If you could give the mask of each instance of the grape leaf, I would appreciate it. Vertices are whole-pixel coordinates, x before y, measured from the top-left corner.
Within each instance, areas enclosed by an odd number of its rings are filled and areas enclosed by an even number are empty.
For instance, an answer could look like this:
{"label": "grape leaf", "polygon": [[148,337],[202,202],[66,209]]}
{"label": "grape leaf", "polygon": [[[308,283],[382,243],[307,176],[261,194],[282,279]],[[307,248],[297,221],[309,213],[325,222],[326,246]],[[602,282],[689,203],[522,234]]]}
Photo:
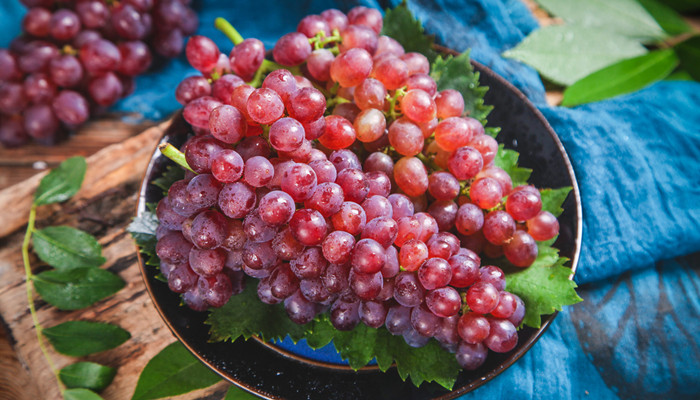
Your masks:
{"label": "grape leaf", "polygon": [[486,124],[486,118],[494,106],[485,105],[483,98],[489,87],[479,85],[479,72],[475,72],[470,62],[469,51],[465,52],[456,57],[450,55],[445,58],[438,56],[432,64],[430,75],[436,82],[438,90],[451,89],[459,91],[464,98],[466,114],[473,118],[478,119],[482,124]]}
{"label": "grape leaf", "polygon": [[517,163],[519,157],[519,153],[510,149],[505,149],[503,144],[499,144],[499,148],[494,161],[495,166],[499,167],[505,170],[511,178],[514,187],[526,184],[532,170],[530,169],[519,167]]}
{"label": "grape leaf", "polygon": [[635,39],[649,41],[657,39],[662,39],[666,36],[659,25],[640,3],[635,0],[536,0],[540,5],[552,14],[561,18],[567,23],[595,29],[607,33],[612,32]]}
{"label": "grape leaf", "polygon": [[102,400],[102,397],[90,390],[83,388],[75,388],[73,389],[68,389],[63,392],[63,400]]}
{"label": "grape leaf", "polygon": [[690,38],[676,45],[675,49],[681,62],[681,66],[696,80],[700,80],[700,35]]}
{"label": "grape leaf", "polygon": [[562,187],[564,188],[552,189],[540,189],[540,192],[542,204],[542,210],[547,211],[551,213],[557,217],[563,212],[562,205],[565,200],[572,189],[572,187]]}
{"label": "grape leaf", "polygon": [[62,382],[69,388],[84,388],[97,391],[101,391],[111,383],[116,373],[116,369],[91,362],[79,362],[60,369],[59,376]]}
{"label": "grape leaf", "polygon": [[256,400],[260,398],[256,396],[247,392],[242,389],[232,385],[229,388],[224,399],[225,400]]}
{"label": "grape leaf", "polygon": [[178,166],[172,165],[168,165],[164,173],[159,177],[150,182],[163,190],[163,194],[167,195],[168,190],[173,183],[184,178],[185,170]]}
{"label": "grape leaf", "polygon": [[434,36],[425,34],[424,29],[421,22],[414,17],[405,1],[395,8],[386,10],[381,34],[392,37],[400,43],[404,48],[406,52],[417,52],[426,56],[431,63],[436,59],[437,53],[433,50]]}
{"label": "grape leaf", "polygon": [[124,287],[125,283],[120,277],[104,269],[88,267],[65,270],[49,270],[33,276],[33,280],[36,290],[45,301],[62,310],[75,310],[87,307],[102,299],[115,293]]}
{"label": "grape leaf", "polygon": [[174,396],[210,386],[222,379],[198,360],[178,341],[167,346],[158,354],[150,360],[139,376],[138,382],[132,400],[146,400]]}
{"label": "grape leaf", "polygon": [[506,286],[508,291],[517,295],[524,301],[526,308],[526,313],[522,324],[535,328],[541,328],[541,315],[550,314],[557,310],[561,310],[563,305],[571,305],[582,301],[575,291],[576,283],[568,278],[572,272],[570,268],[563,266],[569,260],[563,257],[559,257],[558,250],[544,243],[538,243],[538,256],[534,263],[529,267],[512,272],[506,274]]}
{"label": "grape leaf", "polygon": [[616,96],[633,92],[641,89],[668,76],[680,62],[673,49],[653,51],[638,57],[623,60],[592,73],[576,82],[565,90],[562,105],[568,107],[598,101]]}
{"label": "grape leaf", "polygon": [[86,169],[86,160],[82,157],[72,157],[62,162],[58,167],[47,174],[41,181],[34,195],[34,205],[43,205],[61,202],[67,200],[77,193],[81,186],[83,181]]}
{"label": "grape leaf", "polygon": [[[129,232],[139,248],[144,257],[146,265],[153,266],[159,266],[160,262],[156,254],[156,248],[157,240],[155,234],[158,224],[158,220],[155,213],[151,211],[144,211],[140,216],[135,217],[126,230]],[[153,206],[149,204],[149,208]]]}
{"label": "grape leaf", "polygon": [[680,35],[680,34],[692,31],[692,29],[688,24],[674,9],[663,3],[657,0],[637,0],[656,21],[664,31],[672,35]]}
{"label": "grape leaf", "polygon": [[117,347],[123,343],[131,337],[129,332],[116,325],[106,323],[87,321],[68,321],[49,328],[41,330],[44,335],[59,353],[75,357],[80,357],[107,350]]}
{"label": "grape leaf", "polygon": [[101,246],[97,241],[94,236],[80,230],[67,226],[50,226],[33,232],[33,249],[41,260],[58,269],[69,269],[83,267],[97,267],[103,264],[106,260],[102,255]]}
{"label": "grape leaf", "polygon": [[559,25],[543,27],[533,32],[514,48],[506,51],[503,55],[523,62],[533,67],[545,77],[558,84],[570,85],[582,78],[598,70],[621,60],[645,54],[646,50],[638,41],[621,36],[616,36],[609,31],[572,25],[563,26]]}

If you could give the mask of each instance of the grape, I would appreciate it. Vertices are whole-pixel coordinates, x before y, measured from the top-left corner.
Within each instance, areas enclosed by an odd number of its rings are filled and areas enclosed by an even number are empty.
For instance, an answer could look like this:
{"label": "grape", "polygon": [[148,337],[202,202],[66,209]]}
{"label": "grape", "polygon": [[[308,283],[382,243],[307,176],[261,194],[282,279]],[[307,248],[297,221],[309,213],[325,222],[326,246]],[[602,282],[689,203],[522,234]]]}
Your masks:
{"label": "grape", "polygon": [[378,38],[378,42],[377,49],[375,53],[375,57],[381,54],[390,54],[399,57],[405,53],[403,46],[396,40],[388,36],[384,35],[380,35]]}
{"label": "grape", "polygon": [[151,53],[148,47],[144,42],[138,41],[122,42],[118,47],[121,55],[122,61],[118,68],[118,72],[125,75],[132,76],[136,76],[144,73],[150,67],[152,59]]}
{"label": "grape", "polygon": [[330,29],[333,30],[335,29],[342,30],[349,24],[348,19],[346,15],[342,12],[336,9],[330,9],[323,11],[320,15],[327,23]]}
{"label": "grape", "polygon": [[351,265],[354,271],[363,274],[373,274],[380,271],[386,261],[386,254],[383,246],[375,240],[368,238],[363,238],[356,243],[352,253]]}
{"label": "grape", "polygon": [[413,308],[411,312],[411,325],[416,332],[425,337],[432,337],[435,332],[440,321],[440,318],[431,312],[424,304]]}
{"label": "grape", "polygon": [[405,118],[402,118],[393,122],[390,127],[388,133],[389,142],[399,154],[410,157],[416,155],[422,151],[424,142],[423,134],[418,126]]}
{"label": "grape", "polygon": [[473,178],[483,167],[483,159],[478,150],[468,146],[464,146],[455,150],[449,158],[448,163],[449,170],[458,180],[465,180]]}
{"label": "grape", "polygon": [[384,325],[388,311],[386,303],[379,301],[363,301],[360,306],[359,311],[359,317],[364,324],[373,328],[378,328]]}
{"label": "grape", "polygon": [[295,239],[290,229],[289,228],[285,228],[278,233],[272,240],[272,247],[276,256],[283,260],[289,261],[299,257],[304,249],[304,246]]}
{"label": "grape", "polygon": [[336,150],[345,148],[349,146],[354,142],[356,135],[355,129],[350,121],[343,117],[335,115],[325,116],[326,125],[324,134],[319,137],[319,142],[324,146],[330,149]]}
{"label": "grape", "polygon": [[123,94],[123,87],[119,78],[112,72],[107,72],[105,74],[90,80],[88,84],[88,91],[93,101],[99,105],[105,106],[109,106],[116,102]]}
{"label": "grape", "polygon": [[261,198],[259,205],[258,210],[261,219],[265,222],[271,225],[281,225],[290,221],[295,210],[294,199],[286,193],[281,191],[272,191]]}
{"label": "grape", "polygon": [[29,141],[29,137],[24,129],[23,118],[19,116],[7,117],[0,115],[0,143],[7,147],[15,147],[20,146]]}
{"label": "grape", "polygon": [[180,104],[185,105],[197,98],[211,95],[212,88],[207,79],[202,76],[192,76],[186,78],[180,82],[176,90],[175,95],[177,100]]}
{"label": "grape", "polygon": [[168,282],[168,286],[170,290],[176,293],[184,293],[195,286],[197,284],[199,277],[186,262],[182,264],[179,264],[173,269],[169,273],[167,278]]}
{"label": "grape", "polygon": [[284,304],[287,314],[292,321],[297,324],[305,324],[310,322],[315,316],[318,310],[316,304],[306,299],[300,291],[297,291],[284,300]]}
{"label": "grape", "polygon": [[248,38],[234,47],[230,54],[230,64],[233,71],[236,74],[246,81],[252,80],[255,74],[262,64],[265,54],[264,44],[260,40],[252,38]]}
{"label": "grape", "polygon": [[336,182],[342,189],[346,200],[357,203],[361,203],[366,197],[369,192],[369,184],[363,172],[358,169],[350,168],[346,168],[339,172],[337,176]]}
{"label": "grape", "polygon": [[340,51],[343,52],[354,49],[358,49],[365,50],[370,55],[375,53],[378,46],[378,38],[376,33],[371,29],[367,27],[359,25],[350,25],[341,31],[341,42],[339,46]]}
{"label": "grape", "polygon": [[372,59],[370,55],[366,50],[359,48],[352,48],[337,56],[331,65],[330,73],[333,81],[337,82],[343,87],[351,87],[356,86],[361,83],[365,78],[369,77],[372,66]]}
{"label": "grape", "polygon": [[496,179],[488,177],[484,177],[473,182],[470,189],[470,197],[473,203],[483,209],[490,209],[499,205],[503,196],[502,186]]}
{"label": "grape", "polygon": [[551,239],[558,235],[559,231],[559,225],[558,221],[554,215],[547,211],[540,211],[537,215],[532,218],[527,220],[527,228],[528,232],[535,240],[542,241]]}
{"label": "grape", "polygon": [[460,117],[464,112],[465,105],[462,95],[457,90],[451,89],[447,89],[438,93],[435,99],[437,110],[437,117],[443,120],[452,117]]}
{"label": "grape", "polygon": [[388,196],[388,199],[392,206],[392,217],[397,220],[404,217],[412,216],[414,213],[414,208],[413,204],[410,199],[406,195],[395,193]]}
{"label": "grape", "polygon": [[349,24],[366,26],[372,29],[377,35],[381,32],[383,24],[383,18],[380,12],[375,9],[362,6],[357,6],[350,10],[347,16]]}
{"label": "grape", "polygon": [[[409,90],[416,89],[420,89],[426,92],[431,96],[435,96],[437,92],[437,85],[433,78],[427,74],[417,73],[419,74],[414,74],[409,77],[406,82],[406,89]],[[438,117],[442,119],[444,118],[440,116],[438,107]],[[437,124],[437,120],[435,120],[436,126]],[[435,98],[436,103],[438,98]]]}
{"label": "grape", "polygon": [[383,277],[380,270],[374,273],[360,273],[353,269],[350,271],[349,278],[349,286],[356,295],[362,300],[368,301],[376,298],[382,290],[383,284]]}
{"label": "grape", "polygon": [[471,310],[480,314],[486,314],[491,312],[498,304],[499,298],[498,289],[490,283],[480,281],[471,286],[467,292],[466,301]]}
{"label": "grape", "polygon": [[496,140],[490,136],[484,134],[480,134],[474,136],[468,145],[478,150],[482,155],[484,165],[491,165],[495,158],[498,151],[498,144]]}
{"label": "grape", "polygon": [[290,268],[289,264],[283,263],[275,268],[270,275],[269,281],[270,283],[270,291],[273,296],[280,299],[284,299],[290,296],[299,289],[299,281]]}
{"label": "grape", "polygon": [[517,221],[526,221],[536,216],[541,210],[542,204],[539,191],[534,188],[526,186],[522,187],[522,186],[514,189],[508,196],[506,200],[506,211]]}
{"label": "grape", "polygon": [[409,76],[419,73],[428,74],[430,68],[430,64],[427,58],[423,55],[419,53],[414,52],[410,52],[398,57],[406,63],[409,69]]}
{"label": "grape", "polygon": [[197,287],[200,294],[209,306],[214,307],[220,307],[227,303],[233,293],[233,289],[231,281],[227,275],[222,272],[211,277],[199,277]]}
{"label": "grape", "polygon": [[495,245],[502,245],[508,241],[513,236],[516,227],[514,219],[511,215],[504,211],[497,210],[489,213],[484,217],[483,232],[485,238],[491,243]]}
{"label": "grape", "polygon": [[265,139],[259,136],[253,137],[248,137],[239,142],[235,149],[243,159],[245,161],[254,156],[268,157],[270,153],[270,149]]}
{"label": "grape", "polygon": [[52,14],[49,23],[49,28],[51,35],[54,38],[59,41],[66,41],[76,36],[81,27],[79,18],[73,11],[66,9],[59,9]]}
{"label": "grape", "polygon": [[330,71],[331,65],[335,57],[331,51],[327,49],[318,49],[313,51],[306,60],[309,73],[313,78],[319,81],[326,81],[330,80]]}
{"label": "grape", "polygon": [[493,285],[497,290],[501,291],[505,289],[506,284],[505,275],[503,271],[499,268],[495,266],[491,265],[489,266],[485,266],[479,269],[479,281],[489,283]]}
{"label": "grape", "polygon": [[418,278],[422,286],[426,289],[430,290],[440,288],[447,285],[450,281],[452,277],[452,269],[449,263],[445,259],[433,257],[424,262],[418,270]]}
{"label": "grape", "polygon": [[31,106],[24,110],[24,129],[26,133],[40,143],[45,144],[51,144],[55,141],[57,132],[59,128],[59,121],[52,110],[51,106],[44,104],[40,104]]}
{"label": "grape", "polygon": [[434,217],[438,225],[438,228],[442,231],[449,231],[454,227],[458,208],[457,204],[453,201],[447,200],[440,200],[432,203],[427,210],[430,215]]}
{"label": "grape", "polygon": [[[370,108],[360,112],[353,123],[358,140],[362,142],[371,142],[379,139],[384,134],[386,127],[386,118],[382,112],[374,108]],[[421,148],[422,146],[422,138],[421,140]],[[395,122],[392,126],[396,125]]]}
{"label": "grape", "polygon": [[340,293],[348,287],[348,279],[350,270],[350,266],[347,264],[330,264],[323,273],[321,277],[324,285],[329,292],[334,293]]}
{"label": "grape", "polygon": [[52,106],[54,111],[59,120],[70,125],[77,125],[81,124],[87,120],[89,116],[89,106],[85,98],[77,92],[69,90],[63,90],[53,99]]}
{"label": "grape", "polygon": [[211,111],[209,118],[208,126],[212,136],[221,141],[229,144],[238,142],[245,134],[247,130],[247,124],[244,116],[239,110],[232,106],[228,105],[221,105]]}
{"label": "grape", "polygon": [[360,302],[358,298],[351,294],[346,294],[341,296],[331,305],[330,312],[330,319],[333,326],[337,329],[343,331],[348,331],[353,329],[359,322],[359,308]]}
{"label": "grape", "polygon": [[390,246],[385,249],[386,261],[381,271],[382,275],[385,279],[385,283],[382,292],[385,296],[384,300],[388,300],[393,297],[393,280],[389,279],[395,277],[399,273],[400,269],[398,254],[397,250],[394,246]]}
{"label": "grape", "polygon": [[513,235],[510,241],[503,246],[504,256],[514,265],[520,267],[526,267],[531,265],[537,257],[538,253],[538,248],[534,238],[524,231],[516,230]]}
{"label": "grape", "polygon": [[385,328],[393,335],[400,335],[407,331],[411,326],[411,308],[400,305],[396,305],[389,308],[385,321]]}
{"label": "grape", "polygon": [[307,246],[312,246],[320,244],[326,235],[327,231],[327,226],[324,218],[318,211],[309,209],[300,209],[295,212],[289,224],[290,227],[295,238],[301,243]]}
{"label": "grape", "polygon": [[507,319],[511,317],[518,306],[516,296],[508,292],[502,291],[499,294],[499,301],[498,306],[490,312],[494,317],[499,318]]}
{"label": "grape", "polygon": [[435,129],[435,140],[441,149],[451,152],[459,148],[467,145],[471,140],[473,136],[472,132],[469,128],[469,124],[466,119],[457,117],[448,117],[439,123]]}
{"label": "grape", "polygon": [[266,242],[272,240],[277,233],[277,227],[268,224],[261,219],[258,212],[252,212],[247,215],[244,220],[243,225],[244,230],[249,240],[255,242]]}
{"label": "grape", "polygon": [[367,219],[371,221],[378,217],[386,217],[391,218],[392,214],[392,208],[391,204],[387,198],[380,195],[375,195],[369,197],[363,201],[362,206],[365,212]]}
{"label": "grape", "polygon": [[233,92],[235,88],[245,83],[241,78],[235,75],[231,74],[226,74],[221,77],[217,80],[211,85],[211,95],[218,100],[225,104],[232,105],[233,98]]}
{"label": "grape", "polygon": [[8,50],[4,49],[0,49],[0,81],[9,81],[20,77],[21,73],[17,65],[17,61],[15,57]]}
{"label": "grape", "polygon": [[247,101],[246,106],[247,113],[253,121],[262,124],[270,124],[282,117],[284,110],[284,105],[281,97],[274,90],[265,88],[264,87],[259,89],[255,89],[250,95]]}
{"label": "grape", "polygon": [[293,32],[283,36],[278,40],[273,49],[273,58],[278,63],[285,66],[293,66],[301,64],[311,53],[312,49],[307,37],[303,33]]}
{"label": "grape", "polygon": [[398,186],[409,196],[417,196],[425,193],[428,187],[428,181],[427,170],[421,161],[415,157],[403,157],[394,165],[394,178]]}
{"label": "grape", "polygon": [[119,36],[129,40],[140,40],[150,33],[151,24],[146,16],[139,12],[136,8],[129,4],[123,4],[113,9],[111,20],[113,28]]}
{"label": "grape", "polygon": [[517,345],[518,339],[517,331],[514,325],[506,319],[489,318],[490,330],[489,336],[484,340],[484,344],[491,350],[500,353],[504,353],[513,349]]}
{"label": "grape", "polygon": [[408,91],[401,101],[401,110],[404,114],[407,117],[413,121],[421,123],[422,122],[427,122],[436,117],[436,106],[434,101],[428,93],[420,89],[414,89]]}
{"label": "grape", "polygon": [[212,276],[222,271],[227,258],[225,250],[219,248],[215,249],[204,249],[192,248],[189,253],[189,263],[195,273],[201,276]]}
{"label": "grape", "polygon": [[300,282],[300,291],[304,298],[312,302],[325,305],[329,305],[334,299],[331,293],[324,286],[322,278],[314,278],[310,279],[302,279]]}
{"label": "grape", "polygon": [[121,54],[117,46],[105,39],[98,39],[85,43],[80,50],[80,59],[85,69],[92,75],[100,75],[114,70],[119,66],[122,61]]}
{"label": "grape", "polygon": [[213,70],[217,64],[220,52],[215,43],[210,39],[204,36],[194,35],[188,41],[185,50],[188,61],[194,68],[203,73],[207,73]]}
{"label": "grape", "polygon": [[481,209],[476,205],[469,203],[465,203],[459,207],[455,220],[455,226],[459,232],[465,235],[471,235],[481,230],[484,222],[484,215]]}
{"label": "grape", "polygon": [[242,218],[255,207],[256,199],[254,188],[242,182],[237,182],[224,185],[218,196],[218,206],[225,215],[231,218]]}
{"label": "grape", "polygon": [[422,242],[416,239],[409,239],[402,244],[399,254],[399,260],[402,267],[408,271],[417,271],[420,266],[428,259],[429,255],[427,246]]}
{"label": "grape", "polygon": [[340,172],[345,169],[349,168],[358,169],[362,169],[361,164],[357,156],[351,150],[345,149],[335,150],[328,156],[328,160],[333,164],[337,172]]}
{"label": "grape", "polygon": [[407,272],[401,272],[396,276],[394,286],[394,299],[400,304],[406,307],[414,307],[422,303],[424,298],[424,290],[425,290],[419,281],[415,273],[406,271]]}
{"label": "grape", "polygon": [[221,102],[210,96],[201,96],[187,103],[183,111],[183,116],[188,123],[197,128],[208,129],[210,116],[213,110],[223,105]]}
{"label": "grape", "polygon": [[300,122],[293,118],[285,117],[274,122],[270,128],[269,135],[270,145],[277,151],[289,152],[298,149],[302,144],[305,138],[304,128]]}
{"label": "grape", "polygon": [[312,196],[317,185],[317,181],[315,173],[311,167],[306,164],[297,163],[286,169],[281,179],[281,186],[282,190],[290,194],[293,199],[298,202],[302,202]]}
{"label": "grape", "polygon": [[50,22],[52,15],[50,11],[45,8],[40,7],[36,7],[28,10],[22,21],[22,27],[24,31],[35,37],[44,37],[50,35]]}
{"label": "grape", "polygon": [[247,241],[244,246],[241,255],[242,261],[248,268],[257,270],[262,269],[269,269],[276,263],[277,259],[271,245],[271,241],[259,242]]}
{"label": "grape", "polygon": [[370,76],[380,81],[387,90],[394,90],[406,85],[406,82],[409,76],[407,64],[400,59],[393,57],[387,57],[375,63]]}
{"label": "grape", "polygon": [[436,330],[434,337],[437,340],[452,353],[456,352],[460,339],[457,329],[457,325],[460,317],[460,315],[454,315],[450,317],[442,318],[439,325]]}
{"label": "grape", "polygon": [[4,113],[10,115],[21,112],[26,106],[28,102],[27,98],[25,95],[24,90],[22,85],[17,83],[10,83],[0,82],[0,113]]}
{"label": "grape", "polygon": [[291,117],[303,123],[308,123],[317,120],[322,117],[326,109],[326,100],[323,94],[318,90],[312,87],[306,87],[300,89],[289,98],[289,105],[287,109]]}
{"label": "grape", "polygon": [[381,111],[384,107],[385,99],[387,95],[387,90],[381,82],[372,78],[367,78],[358,85],[355,90],[354,99],[357,105],[361,110],[365,110],[373,108]]}
{"label": "grape", "polygon": [[352,251],[355,246],[355,238],[349,233],[342,231],[335,231],[328,234],[322,243],[322,249],[324,257],[331,263],[336,264],[343,264],[349,261],[352,255]]}

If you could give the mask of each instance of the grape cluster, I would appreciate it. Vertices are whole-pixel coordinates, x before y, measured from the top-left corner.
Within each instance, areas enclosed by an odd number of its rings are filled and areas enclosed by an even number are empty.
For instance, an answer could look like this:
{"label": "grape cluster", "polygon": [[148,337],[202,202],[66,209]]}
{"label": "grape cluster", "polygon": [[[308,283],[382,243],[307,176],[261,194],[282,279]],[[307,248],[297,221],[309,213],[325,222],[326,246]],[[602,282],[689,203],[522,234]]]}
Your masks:
{"label": "grape cluster", "polygon": [[69,1],[47,0],[20,0],[29,8],[22,22],[24,34],[14,39],[8,49],[0,49],[0,143],[8,147],[19,146],[33,140],[40,144],[51,145],[86,121],[90,115],[105,109],[134,90],[134,78],[147,70],[151,64],[154,51],[162,57],[176,57],[184,48],[184,37],[195,33],[198,23],[197,16],[189,6],[190,0],[75,0]]}
{"label": "grape cluster", "polygon": [[159,226],[157,252],[171,291],[182,293],[185,303],[195,310],[221,306],[244,288],[246,276],[258,279],[257,295],[265,304],[283,303],[291,321],[305,325],[319,313],[327,312],[335,329],[350,330],[360,322],[402,336],[409,345],[419,347],[433,337],[454,354],[465,369],[475,369],[483,363],[489,350],[506,353],[517,345],[517,329],[525,315],[524,301],[507,291],[504,271],[494,265],[481,265],[481,255],[492,258],[504,255],[515,266],[528,267],[537,256],[536,240],[549,240],[558,234],[558,222],[552,214],[541,210],[540,192],[530,185],[513,188],[510,176],[493,162],[499,146],[478,121],[465,115],[464,99],[458,90],[438,90],[424,55],[408,52],[393,38],[381,35],[382,17],[377,10],[356,6],[347,15],[335,9],[303,18],[295,32],[282,36],[271,51],[275,61],[289,69],[277,67],[264,59],[264,45],[256,39],[239,40],[228,57],[208,38],[194,35],[185,47],[189,62],[204,75],[185,78],[178,86],[175,97],[184,105],[183,116],[196,133],[181,147],[189,170],[184,179],[174,183],[157,207]]}

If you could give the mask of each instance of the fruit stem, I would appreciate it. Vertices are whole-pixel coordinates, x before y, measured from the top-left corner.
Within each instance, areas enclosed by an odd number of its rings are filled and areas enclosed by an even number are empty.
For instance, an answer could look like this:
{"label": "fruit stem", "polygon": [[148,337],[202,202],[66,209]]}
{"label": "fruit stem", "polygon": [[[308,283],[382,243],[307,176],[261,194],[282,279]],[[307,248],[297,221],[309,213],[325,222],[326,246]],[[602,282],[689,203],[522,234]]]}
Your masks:
{"label": "fruit stem", "polygon": [[161,143],[158,147],[162,154],[173,161],[177,164],[189,171],[195,173],[188,164],[186,160],[185,155],[178,149],[169,143]]}
{"label": "fruit stem", "polygon": [[25,282],[28,305],[35,329],[39,346],[41,351],[49,366],[55,376],[61,393],[66,390],[59,377],[58,371],[47,349],[43,340],[43,329],[39,321],[37,312],[34,303],[32,285],[29,281],[33,281],[33,275],[29,258],[29,247],[32,235],[35,229],[36,211],[37,207],[34,203],[30,210],[27,226],[27,228],[21,250],[26,278]]}
{"label": "fruit stem", "polygon": [[416,156],[429,170],[436,171],[441,170],[434,161],[422,153],[418,153]]}
{"label": "fruit stem", "polygon": [[224,18],[217,17],[214,24],[216,28],[226,35],[236,46],[245,40],[240,33]]}

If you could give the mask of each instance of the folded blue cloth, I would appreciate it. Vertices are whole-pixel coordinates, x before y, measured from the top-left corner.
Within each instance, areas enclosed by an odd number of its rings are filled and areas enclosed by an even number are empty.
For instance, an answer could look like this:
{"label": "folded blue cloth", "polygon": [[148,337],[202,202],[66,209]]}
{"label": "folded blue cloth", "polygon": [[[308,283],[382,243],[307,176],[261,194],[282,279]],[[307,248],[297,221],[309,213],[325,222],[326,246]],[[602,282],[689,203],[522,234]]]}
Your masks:
{"label": "folded blue cloth", "polygon": [[[423,22],[427,32],[436,35],[437,42],[460,51],[471,48],[473,58],[493,69],[525,93],[541,110],[560,137],[572,161],[580,185],[584,212],[582,252],[576,278],[584,302],[564,310],[534,347],[524,357],[492,381],[462,398],[493,398],[505,395],[515,398],[700,398],[700,280],[698,276],[700,237],[700,84],[693,82],[661,82],[634,94],[571,109],[547,106],[543,85],[534,69],[499,55],[518,43],[539,25],[521,0],[413,0],[408,6]],[[293,30],[301,17],[332,7],[346,11],[358,4],[384,9],[396,5],[399,1],[308,1],[293,5],[279,0],[236,1],[194,0],[200,15],[200,33],[213,38],[225,52],[232,46],[213,26],[214,17],[223,16],[233,23],[244,37],[258,37],[270,49],[278,37]],[[179,107],[173,96],[174,86],[186,75],[196,73],[181,56],[161,69],[139,77],[135,94],[116,105],[116,110],[142,113],[147,118],[161,119]],[[0,3],[0,24],[6,28],[0,36],[0,46],[5,46],[19,29],[19,17],[23,11],[16,0]]]}

